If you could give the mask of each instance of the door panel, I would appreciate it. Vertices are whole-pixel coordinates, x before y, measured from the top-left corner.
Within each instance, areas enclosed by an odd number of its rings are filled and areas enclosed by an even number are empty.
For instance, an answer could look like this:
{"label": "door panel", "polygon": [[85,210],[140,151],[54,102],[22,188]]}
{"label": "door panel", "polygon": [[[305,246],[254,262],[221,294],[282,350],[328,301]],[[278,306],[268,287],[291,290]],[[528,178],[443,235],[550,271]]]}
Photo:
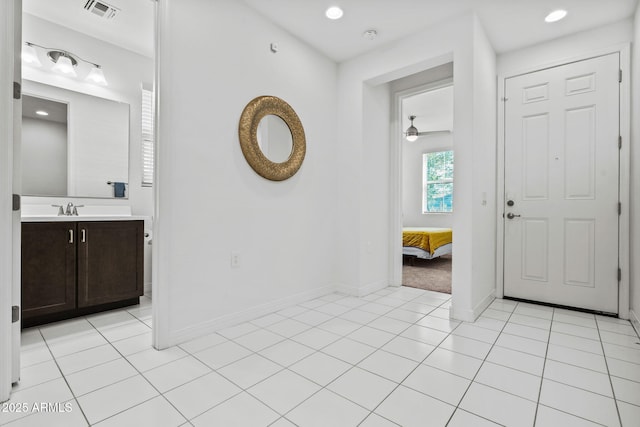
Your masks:
{"label": "door panel", "polygon": [[[505,153],[504,292],[506,296],[612,313],[618,313],[618,252],[619,122],[619,54],[616,53],[506,79],[505,128]],[[513,201],[512,207],[506,204],[507,199]]]}
{"label": "door panel", "polygon": [[549,245],[548,240],[549,235],[548,230],[548,221],[544,219],[528,218],[523,221],[522,250],[522,266],[523,264],[522,278],[528,280],[547,281],[549,268],[548,263],[548,249]]}
{"label": "door panel", "polygon": [[549,143],[548,139],[549,131],[549,118],[547,114],[523,118],[523,148],[522,159],[523,187],[522,192],[524,200],[545,200],[549,198],[548,193],[549,189],[548,180],[549,175],[548,164],[548,155]]}
{"label": "door panel", "polygon": [[139,297],[143,294],[143,221],[113,221],[109,222],[78,222],[78,229],[78,307],[86,307]]}
{"label": "door panel", "polygon": [[22,281],[22,298],[21,304],[23,321],[39,316],[70,310],[76,308],[76,246],[74,237],[76,225],[74,222],[27,222],[22,224],[22,267],[21,271]]}

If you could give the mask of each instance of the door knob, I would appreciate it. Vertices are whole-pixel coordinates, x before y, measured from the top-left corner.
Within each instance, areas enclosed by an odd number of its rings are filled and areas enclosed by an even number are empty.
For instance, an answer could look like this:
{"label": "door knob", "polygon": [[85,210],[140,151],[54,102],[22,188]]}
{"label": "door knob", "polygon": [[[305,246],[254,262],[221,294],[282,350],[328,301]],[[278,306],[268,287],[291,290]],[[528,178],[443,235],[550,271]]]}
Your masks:
{"label": "door knob", "polygon": [[522,216],[518,214],[514,214],[510,212],[508,213],[506,214],[508,215],[506,215],[508,219],[512,219],[516,217],[520,217]]}

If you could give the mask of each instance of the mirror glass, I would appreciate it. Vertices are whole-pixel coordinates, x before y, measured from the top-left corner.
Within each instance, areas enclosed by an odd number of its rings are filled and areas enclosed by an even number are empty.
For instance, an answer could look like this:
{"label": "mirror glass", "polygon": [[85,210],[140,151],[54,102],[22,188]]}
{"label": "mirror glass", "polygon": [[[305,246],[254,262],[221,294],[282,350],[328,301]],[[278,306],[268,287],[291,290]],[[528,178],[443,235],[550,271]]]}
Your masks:
{"label": "mirror glass", "polygon": [[22,126],[22,188],[24,194],[42,194],[54,196],[67,196],[67,104],[50,100],[24,95],[22,99],[23,103]]}
{"label": "mirror glass", "polygon": [[[22,172],[23,196],[85,197],[102,198],[127,197],[129,176],[129,105],[111,100],[25,80],[24,85],[22,120]],[[117,190],[113,183],[119,183]]]}
{"label": "mirror glass", "polygon": [[275,163],[281,163],[287,161],[291,155],[293,147],[293,140],[290,129],[283,119],[276,115],[266,115],[259,122],[257,130],[257,136],[258,144],[263,154],[271,161]]}

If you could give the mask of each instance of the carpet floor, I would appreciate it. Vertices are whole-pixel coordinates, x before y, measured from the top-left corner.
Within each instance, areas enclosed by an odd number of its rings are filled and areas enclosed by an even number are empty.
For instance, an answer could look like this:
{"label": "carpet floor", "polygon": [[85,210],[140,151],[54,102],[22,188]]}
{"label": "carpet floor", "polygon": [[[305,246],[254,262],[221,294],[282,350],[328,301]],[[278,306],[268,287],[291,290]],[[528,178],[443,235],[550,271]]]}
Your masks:
{"label": "carpet floor", "polygon": [[451,294],[451,255],[446,255],[434,259],[428,260],[407,256],[403,257],[403,267],[402,284],[405,286]]}

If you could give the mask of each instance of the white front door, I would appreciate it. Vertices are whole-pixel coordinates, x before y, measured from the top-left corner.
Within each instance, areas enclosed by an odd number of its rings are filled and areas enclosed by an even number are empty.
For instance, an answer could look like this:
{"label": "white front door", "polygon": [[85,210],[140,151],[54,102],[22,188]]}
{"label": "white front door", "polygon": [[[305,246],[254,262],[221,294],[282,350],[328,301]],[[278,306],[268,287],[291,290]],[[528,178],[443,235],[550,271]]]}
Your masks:
{"label": "white front door", "polygon": [[615,53],[506,79],[505,96],[504,296],[618,314],[618,290],[619,94],[619,54]]}

